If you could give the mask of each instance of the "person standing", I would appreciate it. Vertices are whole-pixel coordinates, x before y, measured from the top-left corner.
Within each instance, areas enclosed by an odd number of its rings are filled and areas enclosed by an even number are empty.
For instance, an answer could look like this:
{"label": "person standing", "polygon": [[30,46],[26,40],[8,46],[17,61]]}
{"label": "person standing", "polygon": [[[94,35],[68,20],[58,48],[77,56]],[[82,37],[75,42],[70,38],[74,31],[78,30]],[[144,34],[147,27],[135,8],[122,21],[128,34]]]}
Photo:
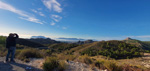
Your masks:
{"label": "person standing", "polygon": [[16,48],[16,39],[19,38],[18,34],[14,33],[15,34],[11,33],[10,33],[6,40],[6,47],[8,50],[8,52],[6,58],[6,62],[10,61],[9,60],[9,56],[11,53],[11,58],[10,62],[15,62],[14,59]]}

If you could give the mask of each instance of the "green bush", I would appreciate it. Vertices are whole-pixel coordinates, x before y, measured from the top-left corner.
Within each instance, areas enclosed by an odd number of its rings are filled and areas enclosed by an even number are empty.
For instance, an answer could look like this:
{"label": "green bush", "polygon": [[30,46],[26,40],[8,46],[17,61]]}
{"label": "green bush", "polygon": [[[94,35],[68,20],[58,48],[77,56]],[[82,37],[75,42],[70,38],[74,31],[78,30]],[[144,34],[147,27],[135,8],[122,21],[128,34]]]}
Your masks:
{"label": "green bush", "polygon": [[0,36],[0,45],[6,46],[5,45],[6,41],[6,37],[2,36]]}
{"label": "green bush", "polygon": [[60,61],[55,57],[47,57],[44,63],[43,62],[43,67],[44,71],[55,71],[53,70],[58,71],[64,71],[66,67],[66,66],[65,62],[61,61]]}
{"label": "green bush", "polygon": [[51,51],[55,52],[60,53],[67,50],[71,50],[70,49],[78,46],[78,44],[70,43],[71,44],[65,43],[60,43],[56,44],[53,44],[48,47],[54,50]]}
{"label": "green bush", "polygon": [[118,41],[102,41],[104,42],[100,42],[95,45],[88,48],[80,52],[81,56],[82,55],[86,54],[90,56],[102,55],[113,58],[118,59],[123,59],[137,57],[141,56],[141,48],[135,46],[130,44],[124,43],[126,42]]}

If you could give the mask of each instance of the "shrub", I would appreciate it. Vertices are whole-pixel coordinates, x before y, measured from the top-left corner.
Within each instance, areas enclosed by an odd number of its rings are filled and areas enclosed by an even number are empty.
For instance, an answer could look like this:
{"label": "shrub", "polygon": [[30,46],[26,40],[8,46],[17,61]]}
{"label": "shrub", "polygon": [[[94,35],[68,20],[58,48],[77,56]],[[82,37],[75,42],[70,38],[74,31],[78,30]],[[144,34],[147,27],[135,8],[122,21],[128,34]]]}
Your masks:
{"label": "shrub", "polygon": [[66,61],[60,61],[59,63],[58,70],[60,71],[64,71],[65,70],[67,66],[65,62]]}
{"label": "shrub", "polygon": [[46,57],[44,64],[43,62],[43,67],[44,71],[54,71],[52,70],[59,71],[64,71],[66,67],[66,66],[65,62],[61,61],[60,61],[55,57]]}
{"label": "shrub", "polygon": [[19,55],[22,50],[20,49],[16,49],[15,53],[15,57]]}
{"label": "shrub", "polygon": [[54,57],[47,57],[45,63],[43,63],[43,67],[44,71],[51,71],[58,67],[59,64],[58,59],[57,59]]}
{"label": "shrub", "polygon": [[43,57],[50,56],[51,56],[52,52],[50,49],[44,50],[46,49],[42,49],[41,51],[40,49],[40,53]]}
{"label": "shrub", "polygon": [[54,50],[52,51],[55,52],[60,53],[67,50],[71,50],[70,49],[78,46],[78,44],[70,43],[71,44],[65,43],[60,43],[56,44],[53,44],[48,47]]}
{"label": "shrub", "polygon": [[92,64],[93,62],[91,58],[87,55],[82,55],[84,56],[80,56],[78,59],[78,61],[84,63],[88,64]]}
{"label": "shrub", "polygon": [[6,37],[2,36],[0,36],[0,44],[4,46],[5,46],[6,41]]}
{"label": "shrub", "polygon": [[123,59],[136,57],[140,57],[141,55],[141,48],[135,46],[130,44],[128,44],[124,42],[120,41],[102,41],[104,42],[99,42],[95,45],[91,46],[86,49],[81,51],[80,54],[82,55],[86,54],[90,56],[102,55],[105,56],[112,58],[119,59]]}
{"label": "shrub", "polygon": [[104,66],[110,71],[122,71],[122,69],[123,71],[122,66],[118,66],[115,62],[111,61],[105,61]]}
{"label": "shrub", "polygon": [[20,54],[18,50],[19,55],[18,53],[17,55],[17,59],[18,58],[22,60],[24,60],[30,58],[38,58],[42,57],[40,53],[39,54],[39,50],[31,48],[27,49],[24,49],[20,51]]}
{"label": "shrub", "polygon": [[95,66],[99,68],[100,69],[104,69],[105,68],[104,65],[104,61],[102,59],[101,61],[97,61],[95,62]]}
{"label": "shrub", "polygon": [[142,70],[144,69],[137,67],[139,66],[134,66],[126,64],[123,66],[123,70],[126,71],[150,71],[148,70]]}
{"label": "shrub", "polygon": [[0,55],[1,57],[6,56],[8,51],[7,50],[5,47],[0,45]]}
{"label": "shrub", "polygon": [[57,58],[61,59],[62,60],[71,60],[71,61],[75,60],[77,56],[75,55],[68,55],[60,54],[56,54]]}

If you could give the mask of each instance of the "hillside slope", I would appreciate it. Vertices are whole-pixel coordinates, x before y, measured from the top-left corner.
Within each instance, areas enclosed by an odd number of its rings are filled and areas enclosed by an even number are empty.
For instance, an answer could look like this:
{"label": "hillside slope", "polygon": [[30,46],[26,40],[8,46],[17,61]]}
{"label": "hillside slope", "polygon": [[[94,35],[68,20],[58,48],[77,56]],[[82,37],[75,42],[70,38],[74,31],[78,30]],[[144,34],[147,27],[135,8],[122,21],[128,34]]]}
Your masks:
{"label": "hillside slope", "polygon": [[37,38],[31,39],[33,38],[29,39],[26,39],[30,41],[31,41],[42,44],[50,44],[61,43],[58,41],[56,41],[49,38],[44,38],[46,39],[41,38]]}
{"label": "hillside slope", "polygon": [[17,38],[17,42],[16,40],[17,44],[18,44],[30,47],[35,47],[33,48],[42,47],[46,47],[44,45],[39,43],[28,40],[20,38],[18,40]]}
{"label": "hillside slope", "polygon": [[112,40],[110,41],[104,41],[96,42],[88,44],[81,45],[77,47],[71,49],[70,52],[74,52],[73,53],[78,55],[78,54],[82,55],[86,54],[90,56],[102,55],[105,56],[117,59],[120,59],[129,58],[141,56],[140,51],[141,53],[141,48],[137,47],[134,45],[129,44],[122,41]]}
{"label": "hillside slope", "polygon": [[146,50],[150,50],[150,42],[148,41],[142,41],[130,38],[125,38],[127,39],[123,40],[124,42],[135,45],[136,46]]}
{"label": "hillside slope", "polygon": [[[46,47],[44,45],[39,43],[28,40],[26,39],[21,38],[17,39],[16,43],[20,45],[22,45],[30,47],[35,47],[33,48],[40,47]],[[6,36],[0,36],[0,45],[4,47],[6,43]]]}

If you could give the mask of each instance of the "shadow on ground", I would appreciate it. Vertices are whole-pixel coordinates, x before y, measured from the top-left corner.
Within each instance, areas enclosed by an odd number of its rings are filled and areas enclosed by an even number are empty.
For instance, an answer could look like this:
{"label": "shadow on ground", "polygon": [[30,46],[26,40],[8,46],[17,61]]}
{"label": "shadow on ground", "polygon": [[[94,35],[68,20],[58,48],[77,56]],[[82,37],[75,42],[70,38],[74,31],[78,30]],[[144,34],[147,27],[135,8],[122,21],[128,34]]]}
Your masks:
{"label": "shadow on ground", "polygon": [[28,65],[17,63],[5,63],[1,61],[0,64],[0,71],[42,71],[42,70]]}

